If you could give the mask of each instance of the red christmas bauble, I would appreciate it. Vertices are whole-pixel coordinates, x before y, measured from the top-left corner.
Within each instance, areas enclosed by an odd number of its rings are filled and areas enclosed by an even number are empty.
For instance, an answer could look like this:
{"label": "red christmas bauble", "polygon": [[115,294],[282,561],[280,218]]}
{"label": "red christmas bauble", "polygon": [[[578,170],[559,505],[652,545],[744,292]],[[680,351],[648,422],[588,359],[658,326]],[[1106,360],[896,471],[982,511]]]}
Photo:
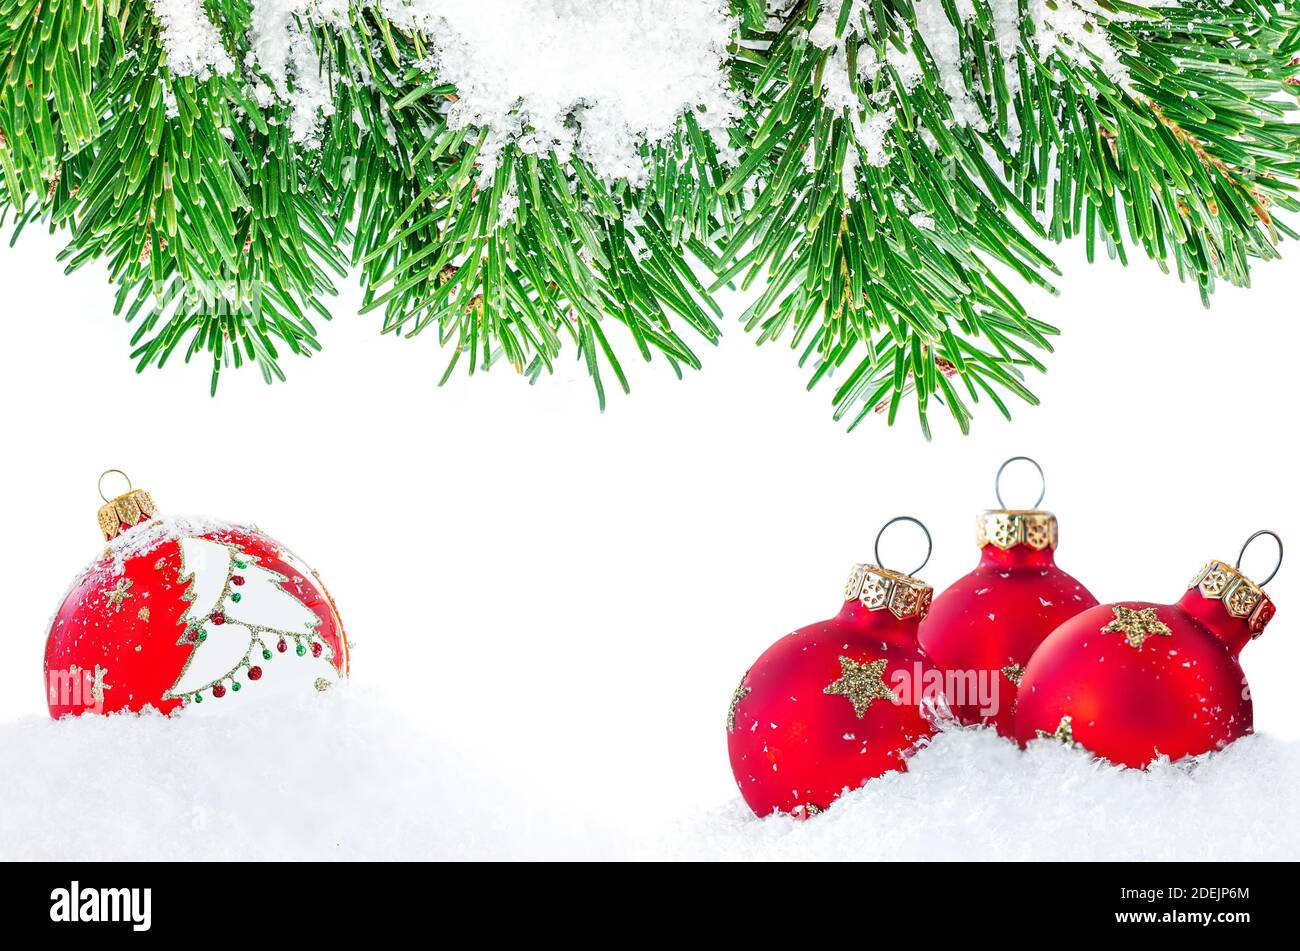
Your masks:
{"label": "red christmas bauble", "polygon": [[987,511],[977,519],[977,541],[982,550],[978,566],[938,595],[919,631],[920,646],[945,674],[945,693],[954,715],[965,724],[991,723],[1002,736],[1014,736],[1014,709],[1017,683],[1035,648],[1059,625],[1098,601],[1078,580],[1056,566],[1054,553],[1058,539],[1058,522],[1052,513],[1036,510],[998,510]]}
{"label": "red christmas bauble", "polygon": [[1276,610],[1266,594],[1237,570],[1217,560],[1200,569],[1183,598],[1174,604],[1129,601],[1095,607],[1065,622],[1038,647],[1021,678],[1016,714],[1016,736],[1022,744],[1034,738],[1047,737],[1078,744],[1094,754],[1126,766],[1143,767],[1162,755],[1174,760],[1219,749],[1254,730],[1250,691],[1237,657],[1247,641],[1261,633]]}
{"label": "red christmas bauble", "polygon": [[856,565],[850,577],[843,606],[836,617],[798,629],[769,647],[748,670],[732,698],[727,719],[727,736],[732,770],[744,800],[761,817],[778,810],[804,817],[825,809],[844,791],[891,770],[904,770],[906,755],[935,732],[934,708],[941,703],[937,673],[916,643],[917,625],[929,606],[933,589],[910,576],[871,565]]}
{"label": "red christmas bauble", "polygon": [[[342,624],[330,597],[314,572],[282,545],[256,529],[211,521],[158,517],[149,493],[135,489],[103,506],[99,520],[109,547],[77,577],[53,620],[44,654],[50,716],[141,710],[149,705],[168,714],[182,707],[203,705],[206,698],[262,696],[300,690],[322,690],[348,675],[348,649]],[[274,646],[291,641],[309,657],[272,661]]]}

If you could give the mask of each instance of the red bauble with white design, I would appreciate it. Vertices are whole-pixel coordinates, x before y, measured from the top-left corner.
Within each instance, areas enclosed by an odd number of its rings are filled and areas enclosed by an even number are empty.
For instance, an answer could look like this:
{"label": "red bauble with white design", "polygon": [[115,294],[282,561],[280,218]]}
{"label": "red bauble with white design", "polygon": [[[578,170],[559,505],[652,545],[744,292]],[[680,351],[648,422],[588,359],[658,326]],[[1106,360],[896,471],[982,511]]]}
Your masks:
{"label": "red bauble with white design", "polygon": [[1162,755],[1174,760],[1219,749],[1254,730],[1250,691],[1237,657],[1247,641],[1260,634],[1274,613],[1274,605],[1260,587],[1223,562],[1211,562],[1198,572],[1185,596],[1175,604],[1129,601],[1095,607],[1072,618],[1050,635],[1033,654],[1021,679],[1016,712],[1016,734],[1021,743],[1044,737],[1075,743],[1118,764],[1141,768]]}
{"label": "red bauble with white design", "polygon": [[167,714],[183,707],[212,709],[287,692],[323,690],[348,675],[348,651],[342,624],[331,599],[315,573],[282,545],[254,528],[209,521],[158,517],[149,494],[136,489],[105,504],[99,519],[109,546],[76,580],[52,622],[44,657],[50,716],[141,710],[149,705]]}
{"label": "red bauble with white design", "polygon": [[921,646],[946,676],[947,697],[953,713],[965,724],[992,724],[1002,736],[1013,737],[1016,684],[1035,649],[1060,624],[1098,602],[1082,584],[1055,564],[1058,528],[1055,516],[1042,510],[999,510],[986,511],[977,522],[977,541],[982,550],[978,566],[938,595],[918,634]]}
{"label": "red bauble with white design", "polygon": [[851,574],[843,607],[836,617],[798,629],[769,647],[748,670],[732,698],[727,725],[730,761],[737,784],[747,804],[761,817],[780,810],[803,818],[825,809],[844,791],[891,770],[904,770],[907,755],[935,732],[934,707],[939,704],[937,673],[916,644],[917,624],[929,605],[933,589],[912,577],[870,565],[857,565]]}

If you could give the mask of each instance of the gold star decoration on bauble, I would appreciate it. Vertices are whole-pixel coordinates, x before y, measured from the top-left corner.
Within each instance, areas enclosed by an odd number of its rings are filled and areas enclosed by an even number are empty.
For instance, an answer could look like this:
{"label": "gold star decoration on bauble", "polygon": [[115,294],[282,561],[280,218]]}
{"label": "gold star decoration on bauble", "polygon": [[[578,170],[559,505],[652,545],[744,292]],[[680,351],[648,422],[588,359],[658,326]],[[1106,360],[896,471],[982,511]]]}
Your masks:
{"label": "gold star decoration on bauble", "polygon": [[1055,731],[1036,730],[1037,738],[1042,739],[1054,740],[1077,749],[1078,745],[1073,737],[1071,716],[1066,715],[1061,717],[1059,724]]}
{"label": "gold star decoration on bauble", "polygon": [[1024,668],[1020,665],[1014,664],[1002,668],[1001,671],[1012,683],[1018,687],[1024,672]]}
{"label": "gold star decoration on bauble", "polygon": [[888,663],[884,659],[872,662],[859,663],[847,657],[839,656],[841,676],[823,689],[825,694],[846,697],[852,702],[856,717],[861,719],[874,700],[887,700],[897,703],[894,693],[883,683],[883,673]]}
{"label": "gold star decoration on bauble", "polygon": [[747,671],[736,688],[731,698],[727,715],[727,733],[733,733],[735,726],[735,719],[738,707],[741,702],[753,690],[744,684],[749,672]]}
{"label": "gold star decoration on bauble", "polygon": [[108,598],[109,603],[113,606],[116,612],[120,612],[123,602],[128,598],[133,597],[128,590],[134,583],[129,579],[120,578],[117,583],[113,591],[109,593]]}
{"label": "gold star decoration on bauble", "polygon": [[1160,621],[1155,608],[1132,609],[1116,605],[1113,609],[1116,618],[1101,629],[1102,633],[1122,633],[1126,636],[1128,644],[1135,649],[1140,647],[1150,635],[1172,636],[1172,631],[1164,622]]}

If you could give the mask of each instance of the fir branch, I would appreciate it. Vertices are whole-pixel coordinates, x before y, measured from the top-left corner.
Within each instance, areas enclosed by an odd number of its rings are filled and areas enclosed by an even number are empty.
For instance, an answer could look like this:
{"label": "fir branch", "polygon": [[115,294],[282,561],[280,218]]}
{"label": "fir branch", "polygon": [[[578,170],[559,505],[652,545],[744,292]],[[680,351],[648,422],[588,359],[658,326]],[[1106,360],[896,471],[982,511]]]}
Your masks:
{"label": "fir branch", "polygon": [[719,339],[721,313],[711,293],[728,284],[762,289],[741,320],[762,341],[787,338],[816,383],[833,378],[834,415],[854,424],[912,403],[925,430],[937,402],[966,430],[981,399],[1009,416],[1008,397],[1034,402],[1026,381],[1057,331],[1028,313],[1012,289],[1019,281],[1050,290],[1055,268],[1039,245],[1078,237],[1124,261],[1134,247],[1210,295],[1217,280],[1246,285],[1252,260],[1274,258],[1298,199],[1300,129],[1293,117],[1300,63],[1300,14],[1295,0],[1192,0],[1156,6],[1113,0],[800,0],[771,7],[763,0],[730,0],[739,29],[728,67],[740,114],[686,108],[670,132],[627,146],[644,174],[628,178],[593,165],[579,149],[545,147],[546,137],[583,129],[588,106],[580,100],[543,136],[522,102],[496,127],[457,118],[459,89],[439,72],[437,5],[374,0],[284,6],[260,0],[110,0],[0,0],[0,220],[67,231],[67,269],[102,260],[118,288],[117,309],[134,323],[138,367],[209,353],[215,388],[221,368],[256,362],[267,381],[282,378],[280,355],[319,350],[313,321],[349,264],[361,271],[365,310],[382,313],[382,330],[411,336],[433,328],[451,351],[445,375],[506,365],[535,381],[569,350],[591,373],[602,407],[608,379],[627,390],[626,354],[662,358],[676,372],[701,365],[695,346]]}
{"label": "fir branch", "polygon": [[1250,259],[1275,257],[1278,234],[1292,235],[1273,212],[1295,209],[1297,126],[1288,115],[1294,103],[1279,95],[1294,76],[1295,5],[1197,0],[1156,8],[1110,0],[822,0],[798,0],[771,28],[744,30],[735,76],[752,104],[735,133],[749,152],[719,198],[751,188],[756,198],[725,238],[718,281],[766,279],[767,288],[744,317],[768,341],[787,331],[813,370],[810,385],[846,369],[833,397],[837,415],[858,423],[874,410],[894,421],[904,397],[912,397],[927,435],[929,405],[941,402],[966,432],[971,403],[986,395],[1007,416],[1001,389],[1033,403],[1023,377],[1055,330],[1029,316],[997,274],[1009,272],[1044,288],[1055,269],[1030,239],[1086,237],[1089,256],[1099,242],[1122,260],[1130,244],[1196,282],[1206,300],[1216,278],[1247,284]]}
{"label": "fir branch", "polygon": [[[690,268],[683,244],[710,225],[701,219],[698,181],[673,159],[686,153],[682,142],[657,144],[649,158],[655,193],[604,180],[577,155],[566,160],[524,152],[511,143],[485,160],[490,129],[451,127],[444,107],[455,91],[424,68],[420,32],[398,29],[363,7],[353,8],[353,36],[337,35],[332,48],[340,63],[363,63],[378,98],[359,106],[363,122],[372,128],[379,117],[398,160],[368,153],[363,167],[371,178],[356,185],[376,199],[362,202],[363,222],[353,254],[364,270],[366,291],[363,311],[384,310],[384,331],[412,336],[432,325],[454,350],[443,380],[462,362],[471,374],[502,362],[532,379],[552,369],[566,339],[584,363],[604,407],[603,365],[627,392],[628,380],[607,329],[609,318],[619,324],[643,360],[658,352],[678,374],[682,365],[697,368],[700,360],[676,328],[679,321],[710,343],[718,340],[720,312]],[[722,177],[707,150],[692,157],[697,175]],[[422,142],[415,154],[405,155],[401,142]],[[384,43],[367,42],[382,31]]]}

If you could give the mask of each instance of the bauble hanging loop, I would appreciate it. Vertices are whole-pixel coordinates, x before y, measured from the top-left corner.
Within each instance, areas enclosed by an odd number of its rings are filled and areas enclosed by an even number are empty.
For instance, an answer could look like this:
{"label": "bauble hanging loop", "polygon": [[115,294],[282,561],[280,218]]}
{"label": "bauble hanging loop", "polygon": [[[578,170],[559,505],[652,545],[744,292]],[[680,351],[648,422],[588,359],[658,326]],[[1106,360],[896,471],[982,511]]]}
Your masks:
{"label": "bauble hanging loop", "polygon": [[1253,533],[1244,543],[1234,565],[1235,570],[1240,571],[1242,559],[1250,545],[1257,539],[1264,536],[1272,537],[1276,541],[1278,549],[1277,559],[1271,573],[1258,584],[1261,589],[1275,578],[1281,566],[1284,556],[1284,545],[1280,536],[1272,530],[1263,529]]}
{"label": "bauble hanging loop", "polygon": [[905,574],[912,576],[916,575],[925,568],[932,555],[933,549],[933,539],[927,527],[921,520],[909,515],[901,515],[890,519],[880,528],[873,545],[873,551],[877,566],[883,566],[884,562],[880,554],[879,546],[881,539],[889,528],[898,523],[907,522],[914,524],[924,533],[927,545],[927,554],[919,566]]}
{"label": "bauble hanging loop", "polygon": [[110,501],[109,497],[104,493],[103,484],[105,478],[110,475],[115,474],[121,475],[127,484],[127,492],[129,493],[133,487],[132,481],[129,477],[122,469],[110,468],[101,473],[97,482],[97,490],[100,495],[102,501],[106,503]]}
{"label": "bauble hanging loop", "polygon": [[995,496],[1001,509],[1008,508],[1002,497],[1001,488],[1001,479],[1006,469],[1013,463],[1020,461],[1027,462],[1033,466],[1040,478],[1040,492],[1035,502],[1031,508],[1036,509],[1041,505],[1046,493],[1046,480],[1044,471],[1039,463],[1031,457],[1020,455],[1005,460],[998,469],[995,478]]}

